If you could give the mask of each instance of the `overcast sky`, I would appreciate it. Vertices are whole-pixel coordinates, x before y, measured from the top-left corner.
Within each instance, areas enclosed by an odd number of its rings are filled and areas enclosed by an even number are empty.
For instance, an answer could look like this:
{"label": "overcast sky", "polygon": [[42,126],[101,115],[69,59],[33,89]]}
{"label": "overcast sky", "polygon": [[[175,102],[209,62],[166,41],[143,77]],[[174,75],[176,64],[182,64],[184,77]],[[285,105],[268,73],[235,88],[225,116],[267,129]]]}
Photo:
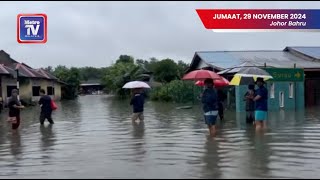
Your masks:
{"label": "overcast sky", "polygon": [[[320,33],[291,32],[245,33],[216,33],[205,29],[195,10],[197,8],[302,8],[320,8],[320,2],[221,2],[89,2],[34,2],[0,2],[1,21],[1,29],[0,48],[10,54],[12,58],[36,68],[41,67],[61,65],[81,67],[86,66],[92,66],[97,67],[108,66],[122,54],[127,54],[139,58],[148,59],[153,56],[159,59],[168,58],[190,62],[195,51],[220,50],[280,50],[287,46],[320,46]],[[16,39],[16,19],[18,13],[45,13],[48,17],[48,42],[44,44],[19,44]]]}

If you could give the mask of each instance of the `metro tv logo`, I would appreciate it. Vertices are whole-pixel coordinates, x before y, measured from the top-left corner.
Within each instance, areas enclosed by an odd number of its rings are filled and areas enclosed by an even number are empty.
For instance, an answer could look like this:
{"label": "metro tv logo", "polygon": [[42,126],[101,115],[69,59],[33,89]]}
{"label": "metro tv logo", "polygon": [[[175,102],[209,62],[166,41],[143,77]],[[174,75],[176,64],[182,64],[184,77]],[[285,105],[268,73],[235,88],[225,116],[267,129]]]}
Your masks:
{"label": "metro tv logo", "polygon": [[46,43],[47,41],[47,18],[46,14],[19,14],[17,17],[17,41],[20,43]]}

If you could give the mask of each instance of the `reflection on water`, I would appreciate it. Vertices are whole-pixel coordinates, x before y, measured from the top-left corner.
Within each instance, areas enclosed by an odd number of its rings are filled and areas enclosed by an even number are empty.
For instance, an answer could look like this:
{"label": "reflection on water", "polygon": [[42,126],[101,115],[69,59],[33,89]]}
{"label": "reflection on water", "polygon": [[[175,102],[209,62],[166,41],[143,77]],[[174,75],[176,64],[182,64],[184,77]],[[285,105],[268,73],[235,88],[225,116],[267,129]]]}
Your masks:
{"label": "reflection on water", "polygon": [[6,114],[2,113],[0,117],[0,178],[7,178],[149,178],[317,178],[320,167],[320,113],[317,107],[299,112],[270,112],[268,125],[270,129],[263,133],[255,132],[254,128],[245,123],[245,114],[227,111],[223,122],[218,121],[218,135],[214,138],[208,137],[208,131],[204,123],[200,105],[194,105],[192,109],[177,109],[177,105],[169,103],[145,102],[145,121],[131,122],[131,109],[128,99],[120,101],[108,96],[85,96],[73,101],[67,101],[59,103],[59,110],[53,113],[55,125],[50,125],[47,121],[44,126],[39,126],[39,107],[34,107],[23,110],[21,127],[17,133],[11,131],[10,126],[6,121]]}

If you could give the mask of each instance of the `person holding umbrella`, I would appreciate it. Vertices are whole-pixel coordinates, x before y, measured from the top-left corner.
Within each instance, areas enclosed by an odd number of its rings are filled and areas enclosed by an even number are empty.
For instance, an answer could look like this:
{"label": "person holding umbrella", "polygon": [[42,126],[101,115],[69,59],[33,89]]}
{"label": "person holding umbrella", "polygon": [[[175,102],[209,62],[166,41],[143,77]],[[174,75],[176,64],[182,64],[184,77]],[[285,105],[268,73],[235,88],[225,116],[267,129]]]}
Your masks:
{"label": "person holding umbrella", "polygon": [[146,88],[151,88],[147,83],[140,81],[132,81],[127,83],[121,88],[128,89],[132,89],[132,95],[133,95],[129,104],[133,106],[133,110],[132,121],[136,121],[137,119],[141,119],[139,120],[142,121],[144,120],[144,113],[143,115],[144,107],[144,100],[143,89]]}
{"label": "person holding umbrella", "polygon": [[254,102],[255,100],[255,120],[256,130],[260,130],[262,128],[266,129],[267,127],[267,120],[268,102],[268,92],[267,88],[264,87],[264,79],[260,77],[258,77],[256,83],[259,88],[256,91],[256,95],[253,99]]}
{"label": "person holding umbrella", "polygon": [[204,81],[205,87],[205,89],[202,95],[202,99],[201,99],[203,106],[204,115],[205,121],[208,126],[209,130],[211,136],[215,136],[216,132],[216,130],[215,126],[218,113],[218,99],[217,94],[214,88],[213,89],[214,82],[213,84],[213,79],[207,79]]}
{"label": "person holding umbrella", "polygon": [[145,120],[144,119],[143,110],[144,112],[144,95],[142,93],[142,88],[137,88],[132,90],[133,94],[133,96],[129,104],[133,106],[133,110],[132,121],[136,121],[138,118],[141,121]]}

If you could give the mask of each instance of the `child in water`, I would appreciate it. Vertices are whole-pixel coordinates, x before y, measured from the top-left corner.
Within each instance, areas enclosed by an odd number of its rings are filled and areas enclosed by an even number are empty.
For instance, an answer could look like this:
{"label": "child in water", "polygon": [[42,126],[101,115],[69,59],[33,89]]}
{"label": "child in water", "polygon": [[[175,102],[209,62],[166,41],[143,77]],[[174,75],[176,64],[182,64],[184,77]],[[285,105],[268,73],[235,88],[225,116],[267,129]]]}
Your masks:
{"label": "child in water", "polygon": [[250,124],[254,123],[255,120],[254,115],[255,108],[255,104],[253,100],[253,97],[254,99],[256,93],[255,92],[255,88],[254,90],[255,85],[251,84],[248,87],[248,91],[246,92],[244,96],[244,100],[246,101],[246,121],[249,125]]}

